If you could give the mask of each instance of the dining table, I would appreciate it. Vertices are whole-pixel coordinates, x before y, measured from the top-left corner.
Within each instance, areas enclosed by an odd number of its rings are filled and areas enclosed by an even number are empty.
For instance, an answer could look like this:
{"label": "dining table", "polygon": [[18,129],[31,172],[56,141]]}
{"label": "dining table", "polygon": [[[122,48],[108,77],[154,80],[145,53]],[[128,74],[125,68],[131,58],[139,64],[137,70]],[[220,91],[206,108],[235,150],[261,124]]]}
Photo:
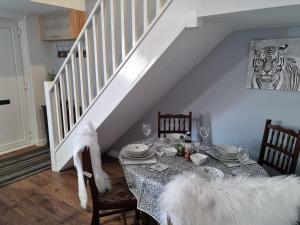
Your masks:
{"label": "dining table", "polygon": [[[160,221],[159,196],[163,191],[166,184],[175,176],[183,173],[184,172],[191,172],[195,171],[200,167],[190,161],[186,160],[182,157],[174,156],[169,157],[163,156],[157,157],[157,162],[168,166],[168,169],[161,172],[151,169],[151,164],[125,164],[125,158],[122,152],[125,148],[124,146],[119,155],[119,160],[124,172],[127,183],[130,190],[133,193],[137,200],[137,208],[141,211],[149,215],[158,222]],[[216,168],[220,170],[224,173],[225,178],[231,176],[235,176],[233,172],[238,168],[236,167],[229,167],[224,163],[213,157],[205,151],[201,150],[201,148],[194,145],[194,150],[200,153],[208,155],[207,162],[203,166],[207,166]],[[172,146],[177,147],[177,143],[172,144],[169,139],[163,138],[149,138],[134,142],[133,144],[144,144],[152,148],[160,148],[164,146],[168,147]],[[256,163],[251,163],[253,164],[239,166],[238,169],[245,172],[243,173],[249,176],[269,176],[263,167]]]}

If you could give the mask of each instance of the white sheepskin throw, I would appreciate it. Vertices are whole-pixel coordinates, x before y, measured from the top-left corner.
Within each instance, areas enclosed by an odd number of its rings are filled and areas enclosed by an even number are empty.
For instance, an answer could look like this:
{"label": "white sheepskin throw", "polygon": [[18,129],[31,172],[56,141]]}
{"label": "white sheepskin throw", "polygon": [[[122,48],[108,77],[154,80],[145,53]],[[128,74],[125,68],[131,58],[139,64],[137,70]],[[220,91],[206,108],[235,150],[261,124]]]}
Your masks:
{"label": "white sheepskin throw", "polygon": [[81,206],[82,208],[86,209],[87,201],[87,192],[86,187],[84,181],[83,169],[82,164],[82,153],[85,147],[89,147],[89,149],[94,177],[97,188],[99,192],[103,192],[110,188],[110,181],[108,175],[102,170],[101,153],[100,148],[98,142],[97,132],[96,131],[90,122],[81,125],[77,133],[76,137],[74,141],[74,152],[73,157],[75,166],[77,171],[78,181],[78,189]]}
{"label": "white sheepskin throw", "polygon": [[258,177],[256,178],[249,178],[235,177],[230,179],[210,181],[205,180],[196,174],[183,174],[178,176],[166,185],[165,191],[160,195],[161,224],[167,224],[167,215],[171,220],[173,225],[293,225],[298,218],[300,202],[300,179],[295,176],[281,176],[269,178]]}

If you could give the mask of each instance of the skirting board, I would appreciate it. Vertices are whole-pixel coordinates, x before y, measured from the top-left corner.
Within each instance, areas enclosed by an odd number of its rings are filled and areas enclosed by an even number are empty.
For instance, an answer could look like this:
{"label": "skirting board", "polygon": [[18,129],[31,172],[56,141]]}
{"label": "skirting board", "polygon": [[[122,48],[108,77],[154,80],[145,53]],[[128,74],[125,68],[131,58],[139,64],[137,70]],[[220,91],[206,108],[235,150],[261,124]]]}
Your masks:
{"label": "skirting board", "polygon": [[35,142],[33,143],[38,146],[43,146],[47,144],[47,139],[45,138],[37,140],[33,141]]}

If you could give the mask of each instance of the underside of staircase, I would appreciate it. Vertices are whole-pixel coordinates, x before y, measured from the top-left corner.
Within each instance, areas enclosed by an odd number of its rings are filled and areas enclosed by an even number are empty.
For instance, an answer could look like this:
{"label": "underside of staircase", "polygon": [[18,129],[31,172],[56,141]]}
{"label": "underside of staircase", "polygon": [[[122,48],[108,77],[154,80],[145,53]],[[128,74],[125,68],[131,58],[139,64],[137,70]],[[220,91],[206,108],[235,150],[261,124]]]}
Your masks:
{"label": "underside of staircase", "polygon": [[[87,21],[87,23],[58,74],[54,82],[45,84],[45,91],[48,117],[51,153],[52,167],[53,171],[59,171],[72,165],[73,142],[80,125],[86,121],[90,121],[97,129],[102,152],[107,151],[131,127],[146,113],[197,64],[230,33],[238,30],[272,26],[299,24],[300,20],[300,1],[246,1],[229,0],[224,4],[217,0],[170,0],[166,1],[156,0],[125,0],[117,1],[99,0]],[[121,1],[120,5],[114,3]]]}

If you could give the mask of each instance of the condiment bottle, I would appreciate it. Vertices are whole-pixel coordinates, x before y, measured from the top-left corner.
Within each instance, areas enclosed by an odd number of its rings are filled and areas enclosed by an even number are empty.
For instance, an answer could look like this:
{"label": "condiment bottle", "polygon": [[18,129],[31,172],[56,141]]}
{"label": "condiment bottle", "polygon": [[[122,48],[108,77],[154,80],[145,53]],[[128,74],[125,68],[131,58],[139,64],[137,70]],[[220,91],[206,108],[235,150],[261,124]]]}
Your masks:
{"label": "condiment bottle", "polygon": [[183,157],[184,155],[184,148],[185,142],[184,135],[181,135],[180,138],[180,142],[178,146],[178,156]]}
{"label": "condiment bottle", "polygon": [[191,142],[191,133],[189,132],[187,132],[185,137],[185,141],[184,156],[185,160],[190,160],[190,157],[192,149]]}

